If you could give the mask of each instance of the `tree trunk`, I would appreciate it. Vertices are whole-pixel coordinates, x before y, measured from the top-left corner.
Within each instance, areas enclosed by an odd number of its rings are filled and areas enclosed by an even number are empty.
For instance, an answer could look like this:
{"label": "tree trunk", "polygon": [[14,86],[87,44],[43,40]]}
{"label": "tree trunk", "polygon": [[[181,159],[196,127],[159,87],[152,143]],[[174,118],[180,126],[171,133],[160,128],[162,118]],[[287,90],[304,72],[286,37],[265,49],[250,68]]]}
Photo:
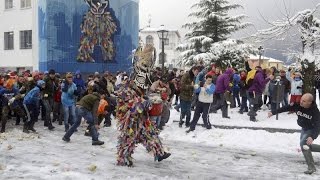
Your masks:
{"label": "tree trunk", "polygon": [[315,73],[315,64],[314,62],[310,63],[309,64],[308,60],[304,60],[303,62],[302,60],[302,66],[303,84],[303,94],[308,93],[310,93],[314,95],[315,98],[315,83],[314,79]]}

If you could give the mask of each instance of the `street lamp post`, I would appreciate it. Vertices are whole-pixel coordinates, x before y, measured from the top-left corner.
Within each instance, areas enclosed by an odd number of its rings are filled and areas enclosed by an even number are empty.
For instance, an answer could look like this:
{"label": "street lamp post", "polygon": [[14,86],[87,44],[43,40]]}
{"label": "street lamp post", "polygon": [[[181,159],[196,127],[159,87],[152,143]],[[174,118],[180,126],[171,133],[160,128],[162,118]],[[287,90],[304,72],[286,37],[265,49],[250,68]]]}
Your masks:
{"label": "street lamp post", "polygon": [[261,66],[261,57],[264,51],[263,47],[261,45],[258,49],[259,57],[259,66]]}
{"label": "street lamp post", "polygon": [[166,31],[164,25],[161,25],[160,29],[157,32],[158,35],[160,40],[162,41],[162,51],[161,55],[162,63],[161,61],[162,65],[162,75],[164,75],[164,64],[165,56],[164,52],[165,40],[167,39],[169,31],[167,29]]}

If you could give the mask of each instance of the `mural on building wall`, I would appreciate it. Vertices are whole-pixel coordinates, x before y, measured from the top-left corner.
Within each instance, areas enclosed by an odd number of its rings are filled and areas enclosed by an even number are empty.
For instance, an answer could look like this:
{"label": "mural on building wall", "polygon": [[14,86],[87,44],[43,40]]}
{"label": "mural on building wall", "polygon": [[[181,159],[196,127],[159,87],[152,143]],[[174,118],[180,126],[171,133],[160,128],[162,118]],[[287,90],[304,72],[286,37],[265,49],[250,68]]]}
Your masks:
{"label": "mural on building wall", "polygon": [[115,18],[108,10],[109,0],[83,0],[88,4],[90,8],[84,16],[84,18],[80,28],[81,28],[81,32],[80,45],[77,60],[83,62],[95,62],[92,55],[96,46],[100,47],[102,52],[102,56],[104,61],[113,60],[115,56],[116,51],[115,46],[113,41],[113,37],[117,30],[117,26]]}

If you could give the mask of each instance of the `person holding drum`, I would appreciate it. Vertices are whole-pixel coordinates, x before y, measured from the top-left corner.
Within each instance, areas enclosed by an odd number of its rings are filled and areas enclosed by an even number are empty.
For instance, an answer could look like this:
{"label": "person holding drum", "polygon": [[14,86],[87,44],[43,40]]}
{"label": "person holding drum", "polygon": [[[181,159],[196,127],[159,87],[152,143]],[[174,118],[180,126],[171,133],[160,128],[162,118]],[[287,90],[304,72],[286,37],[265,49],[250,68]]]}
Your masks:
{"label": "person holding drum", "polygon": [[151,98],[151,100],[153,104],[151,111],[149,112],[150,116],[150,119],[156,124],[157,128],[162,129],[161,122],[161,116],[164,104],[168,99],[169,95],[171,94],[171,90],[168,84],[166,78],[162,77],[163,78],[160,78],[152,84],[150,88],[150,92],[158,94],[156,95],[154,94]]}

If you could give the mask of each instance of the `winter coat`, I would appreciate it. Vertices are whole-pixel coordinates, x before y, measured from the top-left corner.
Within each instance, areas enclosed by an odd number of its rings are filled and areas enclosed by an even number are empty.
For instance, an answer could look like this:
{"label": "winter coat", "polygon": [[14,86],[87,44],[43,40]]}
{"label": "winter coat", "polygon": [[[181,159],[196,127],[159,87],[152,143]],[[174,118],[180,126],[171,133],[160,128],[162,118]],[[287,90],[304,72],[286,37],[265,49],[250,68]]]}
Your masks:
{"label": "winter coat", "polygon": [[230,78],[232,77],[233,71],[232,69],[227,69],[225,73],[219,76],[216,83],[216,93],[221,94],[222,92],[222,94],[226,92],[227,91],[231,91],[230,82]]}
{"label": "winter coat", "polygon": [[255,75],[253,81],[252,85],[249,87],[248,92],[251,93],[255,92],[257,94],[262,94],[265,88],[267,83],[269,80],[269,78],[265,79],[264,76],[263,72],[261,70],[257,70]]}
{"label": "winter coat", "polygon": [[43,93],[48,95],[48,98],[53,98],[54,94],[54,93],[59,87],[59,80],[57,78],[51,79],[49,76],[44,79],[44,80],[46,84]]}
{"label": "winter coat", "polygon": [[76,84],[72,82],[72,84],[68,84],[67,82],[63,82],[61,85],[62,93],[61,97],[61,101],[64,106],[71,106],[75,105],[75,100],[77,93],[77,88]]}
{"label": "winter coat", "polygon": [[[280,83],[281,86],[284,86],[282,81],[281,80],[278,82],[278,81],[274,79],[274,80],[269,81],[268,85],[269,86],[265,88],[268,89],[269,95],[270,96],[273,103],[277,103],[276,100],[276,85],[277,83]],[[282,92],[279,92],[284,94],[284,87]],[[284,99],[279,99],[279,103],[280,102]],[[279,97],[284,97],[280,95]]]}
{"label": "winter coat", "polygon": [[239,83],[240,91],[240,96],[243,97],[247,97],[246,81],[246,76],[242,78],[241,78]]}
{"label": "winter coat", "polygon": [[191,69],[189,72],[184,74],[181,79],[180,86],[180,99],[186,101],[191,101],[192,99],[194,87],[193,87],[192,83],[194,80],[194,75]]}
{"label": "winter coat", "polygon": [[303,82],[301,78],[299,80],[295,79],[292,79],[290,76],[290,72],[287,72],[287,76],[286,74],[287,79],[291,82],[291,95],[302,95],[302,92]]}
{"label": "winter coat", "polygon": [[200,102],[205,103],[212,103],[213,101],[213,95],[215,91],[215,86],[212,82],[211,84],[206,87],[208,88],[200,87],[195,90],[195,93],[199,94],[198,99]]}
{"label": "winter coat", "polygon": [[37,86],[36,86],[28,92],[24,98],[24,99],[23,103],[26,104],[30,105],[34,105],[38,107],[39,107],[39,102],[41,98],[40,88]]}
{"label": "winter coat", "polygon": [[240,84],[240,75],[237,73],[236,72],[233,76],[233,84],[232,91],[239,91],[240,89],[239,82]]}
{"label": "winter coat", "polygon": [[3,87],[0,91],[0,95],[1,101],[2,106],[6,106],[8,105],[8,101],[13,98],[17,96],[19,92],[19,90],[15,88],[11,89],[11,90],[4,88]]}
{"label": "winter coat", "polygon": [[100,99],[100,95],[98,93],[94,92],[95,93],[89,94],[81,98],[76,104],[78,107],[78,105],[84,108],[89,111],[93,114],[95,124],[97,124],[98,118],[97,112],[98,110]]}
{"label": "winter coat", "polygon": [[[77,88],[77,94],[78,94],[80,95],[84,93],[86,88],[85,83],[85,82],[82,78],[82,74],[81,76],[80,71],[76,71],[75,76],[73,80],[73,81],[75,84]],[[80,75],[79,79],[78,77],[77,79],[77,75]]]}
{"label": "winter coat", "polygon": [[290,81],[285,77],[287,76],[281,76],[281,82],[282,80],[284,87],[285,85],[285,93],[289,93],[291,90],[291,85]]}
{"label": "winter coat", "polygon": [[320,132],[320,113],[316,103],[313,102],[313,103],[310,108],[304,108],[302,107],[298,104],[294,104],[293,106],[289,105],[281,108],[276,111],[273,111],[272,114],[280,113],[289,111],[296,112],[298,118],[297,122],[300,127],[302,127],[303,130],[312,130],[312,135],[310,136],[314,139],[316,139],[318,136]]}

